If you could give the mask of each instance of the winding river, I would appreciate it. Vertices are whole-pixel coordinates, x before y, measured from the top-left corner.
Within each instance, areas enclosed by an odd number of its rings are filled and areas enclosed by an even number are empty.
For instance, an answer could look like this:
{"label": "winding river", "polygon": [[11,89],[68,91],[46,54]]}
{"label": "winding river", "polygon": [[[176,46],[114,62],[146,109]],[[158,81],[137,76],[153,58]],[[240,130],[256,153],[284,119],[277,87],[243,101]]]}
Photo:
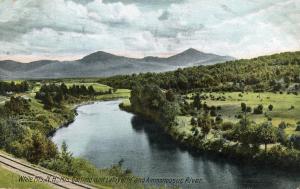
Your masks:
{"label": "winding river", "polygon": [[200,180],[197,184],[188,184],[181,186],[184,188],[203,188],[201,189],[220,188],[236,189],[245,188],[254,188],[271,189],[282,188],[286,189],[300,187],[300,176],[292,173],[276,171],[269,169],[251,167],[232,164],[222,160],[208,158],[203,155],[192,155],[188,152],[182,150],[175,145],[170,138],[161,132],[157,125],[134,115],[120,110],[118,105],[121,101],[118,100],[114,101],[106,101],[82,106],[77,109],[78,115],[73,123],[68,127],[60,129],[56,132],[52,139],[57,145],[61,145],[63,141],[66,141],[70,151],[76,156],[82,157],[90,161],[100,168],[109,167],[124,158],[124,167],[132,170],[135,175],[147,178],[184,178],[188,177]]}

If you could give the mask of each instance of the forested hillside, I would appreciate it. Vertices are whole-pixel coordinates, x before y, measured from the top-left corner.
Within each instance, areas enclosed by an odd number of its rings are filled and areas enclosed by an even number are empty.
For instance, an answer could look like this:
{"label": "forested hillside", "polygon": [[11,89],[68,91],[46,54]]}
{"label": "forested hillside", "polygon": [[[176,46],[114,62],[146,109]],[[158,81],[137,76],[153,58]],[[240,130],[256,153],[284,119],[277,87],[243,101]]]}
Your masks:
{"label": "forested hillside", "polygon": [[257,91],[297,91],[299,90],[300,76],[300,51],[297,52],[291,52],[276,54],[268,56],[264,56],[252,59],[243,59],[214,65],[193,67],[189,68],[181,69],[175,71],[163,73],[150,73],[134,74],[130,76],[115,76],[113,77],[100,79],[98,83],[104,83],[114,87],[123,88],[132,88],[135,82],[156,84],[165,89],[169,89],[171,88],[181,92],[192,91],[199,89],[207,91]]}

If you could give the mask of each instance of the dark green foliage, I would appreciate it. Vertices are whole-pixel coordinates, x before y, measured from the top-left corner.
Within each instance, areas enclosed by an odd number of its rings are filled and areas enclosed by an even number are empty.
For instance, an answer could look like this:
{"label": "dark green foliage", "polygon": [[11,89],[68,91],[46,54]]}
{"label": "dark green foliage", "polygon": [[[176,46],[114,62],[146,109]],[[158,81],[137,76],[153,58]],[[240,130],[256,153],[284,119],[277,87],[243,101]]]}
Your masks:
{"label": "dark green foliage", "polygon": [[[124,180],[135,179],[131,174],[131,172],[129,169],[123,170],[122,166],[124,161],[125,160],[120,160],[118,164],[114,165],[110,168],[101,170],[96,168],[96,167],[86,160],[78,158],[73,157],[72,153],[69,152],[67,146],[64,141],[61,147],[61,153],[57,154],[54,158],[41,161],[40,165],[51,170],[76,178],[88,178],[93,179],[94,183],[103,184],[103,181],[96,178],[102,178],[104,174],[108,177],[122,179]],[[135,188],[134,186],[129,188]]]}
{"label": "dark green foliage", "polygon": [[246,111],[247,113],[251,113],[252,112],[252,108],[249,106],[247,106]]}
{"label": "dark green foliage", "polygon": [[171,102],[174,102],[175,100],[175,95],[173,91],[172,90],[168,90],[166,93],[166,99]]}
{"label": "dark green foliage", "polygon": [[136,112],[152,118],[164,125],[171,125],[174,120],[176,115],[180,114],[180,107],[178,102],[174,99],[174,101],[170,102],[167,98],[165,93],[156,85],[148,85],[142,86],[138,84],[133,88],[131,92],[131,96],[130,98],[132,109]]}
{"label": "dark green foliage", "polygon": [[241,106],[242,112],[245,112],[247,107],[245,103],[241,103]]}
{"label": "dark green foliage", "polygon": [[286,83],[299,83],[300,61],[300,52],[294,52],[292,53],[284,53],[268,56],[264,56],[248,60],[244,59],[232,61],[220,64],[205,66],[191,67],[193,68],[178,69],[177,71],[162,73],[145,73],[123,76],[116,76],[108,78],[99,79],[99,83],[103,83],[118,88],[127,88],[131,89],[134,85],[135,82],[156,84],[157,85],[164,89],[171,89],[182,92],[191,91],[199,91],[200,88],[203,91],[242,91],[246,90],[259,91],[279,91],[284,89],[279,81],[283,78]]}
{"label": "dark green foliage", "polygon": [[202,107],[201,101],[201,97],[199,93],[197,93],[194,97],[193,103],[193,107],[197,109],[198,110],[200,110]]}
{"label": "dark green foliage", "polygon": [[26,157],[30,162],[37,163],[44,159],[49,159],[54,158],[57,154],[58,152],[55,144],[39,132],[34,132],[31,139],[32,139],[32,145],[28,147],[27,157]]}
{"label": "dark green foliage", "polygon": [[[37,92],[35,98],[41,100],[44,105],[45,110],[46,109],[50,109],[50,110],[54,107],[61,107],[63,102],[71,97],[79,98],[83,96],[93,96],[99,94],[100,94],[100,92],[96,92],[93,87],[94,86],[89,86],[88,88],[84,85],[74,85],[69,88],[63,83],[60,85],[51,84],[49,85],[43,85],[41,88],[39,92]],[[108,91],[106,92],[102,92],[103,94],[107,94],[110,92]]]}
{"label": "dark green foliage", "polygon": [[198,123],[198,125],[201,129],[201,131],[206,138],[207,135],[210,131],[212,127],[212,121],[210,117],[211,116],[205,115],[198,117],[197,121]]}
{"label": "dark green foliage", "polygon": [[261,144],[265,144],[265,153],[267,150],[267,144],[273,143],[277,142],[278,138],[278,132],[276,128],[271,125],[273,124],[267,123],[262,123],[258,128],[256,134],[257,142]]}
{"label": "dark green foliage", "polygon": [[15,92],[19,93],[21,92],[25,92],[29,90],[29,85],[27,81],[24,81],[18,84],[16,84],[16,83],[12,81],[11,83],[0,81],[0,95],[5,95],[9,92]]}
{"label": "dark green foliage", "polygon": [[263,114],[263,105],[259,104],[261,105],[258,105],[255,109],[254,107],[253,113],[256,114]]}
{"label": "dark green foliage", "polygon": [[292,105],[289,110],[291,110],[295,109],[295,106]]}
{"label": "dark green foliage", "polygon": [[233,129],[234,125],[232,122],[224,122],[223,124],[222,122],[221,128],[224,132],[225,131]]}
{"label": "dark green foliage", "polygon": [[9,101],[6,101],[4,105],[4,112],[9,115],[16,114],[23,114],[28,112],[30,108],[29,101],[21,97],[14,97],[12,96]]}
{"label": "dark green foliage", "polygon": [[49,159],[55,157],[58,152],[54,143],[45,136],[38,131],[33,131],[27,127],[24,126],[18,123],[13,119],[0,120],[0,148],[6,149],[6,151],[15,155],[18,157],[23,157],[30,161],[34,163],[38,163],[41,159]]}
{"label": "dark green foliage", "polygon": [[215,119],[215,120],[217,124],[221,124],[223,121],[223,119],[221,115],[218,115]]}
{"label": "dark green foliage", "polygon": [[226,136],[227,138],[234,141],[238,141],[242,143],[244,145],[257,144],[256,137],[256,125],[250,124],[248,121],[247,124],[241,123],[235,126],[231,132],[228,136]]}
{"label": "dark green foliage", "polygon": [[287,125],[283,120],[279,125],[278,127],[281,129],[286,129],[287,127]]}
{"label": "dark green foliage", "polygon": [[268,107],[269,111],[272,111],[274,107],[273,106],[271,103]]}
{"label": "dark green foliage", "polygon": [[217,116],[217,113],[215,109],[211,109],[210,112],[210,116],[215,117]]}
{"label": "dark green foliage", "polygon": [[196,126],[198,125],[198,122],[196,118],[194,117],[192,117],[191,120],[191,125]]}

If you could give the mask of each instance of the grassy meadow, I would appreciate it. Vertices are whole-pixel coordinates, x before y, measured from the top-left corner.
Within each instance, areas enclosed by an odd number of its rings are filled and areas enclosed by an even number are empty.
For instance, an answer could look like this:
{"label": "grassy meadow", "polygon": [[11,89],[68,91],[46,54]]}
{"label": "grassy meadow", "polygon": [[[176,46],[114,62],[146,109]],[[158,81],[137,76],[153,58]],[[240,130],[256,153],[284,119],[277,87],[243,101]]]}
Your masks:
{"label": "grassy meadow", "polygon": [[4,188],[23,189],[49,189],[53,188],[46,184],[34,182],[19,182],[19,175],[16,174],[11,172],[6,169],[4,169],[0,164],[0,188]]}
{"label": "grassy meadow", "polygon": [[[215,92],[213,93],[207,93],[203,94],[208,98],[202,101],[209,106],[221,107],[222,108],[216,112],[221,115],[224,121],[237,122],[240,120],[236,117],[240,114],[242,114],[241,107],[241,103],[244,103],[252,108],[252,110],[259,105],[264,105],[263,114],[258,114],[248,113],[247,115],[253,122],[260,123],[268,121],[268,117],[272,117],[272,124],[277,127],[282,121],[290,125],[286,130],[287,134],[300,134],[300,131],[295,131],[297,122],[300,121],[300,95],[296,95],[292,93],[276,93],[266,92],[262,93],[248,92],[243,93],[237,92],[229,92],[219,93]],[[273,105],[273,109],[271,112],[268,108],[269,105]],[[189,94],[188,97],[190,97],[194,94]],[[189,102],[193,102],[190,99]]]}

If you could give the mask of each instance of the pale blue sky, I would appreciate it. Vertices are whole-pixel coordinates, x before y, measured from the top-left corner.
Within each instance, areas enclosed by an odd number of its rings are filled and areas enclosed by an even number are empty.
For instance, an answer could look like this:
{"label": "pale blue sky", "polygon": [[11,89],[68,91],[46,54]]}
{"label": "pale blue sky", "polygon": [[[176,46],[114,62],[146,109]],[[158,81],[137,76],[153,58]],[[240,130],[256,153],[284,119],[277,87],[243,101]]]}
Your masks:
{"label": "pale blue sky", "polygon": [[0,60],[9,58],[29,60],[42,58],[65,59],[73,59],[100,50],[133,57],[139,57],[151,55],[158,56],[167,56],[192,47],[202,51],[233,56],[239,58],[246,58],[283,51],[294,51],[300,49],[300,0],[294,0],[168,0],[162,1],[146,0],[43,0],[0,0]]}

